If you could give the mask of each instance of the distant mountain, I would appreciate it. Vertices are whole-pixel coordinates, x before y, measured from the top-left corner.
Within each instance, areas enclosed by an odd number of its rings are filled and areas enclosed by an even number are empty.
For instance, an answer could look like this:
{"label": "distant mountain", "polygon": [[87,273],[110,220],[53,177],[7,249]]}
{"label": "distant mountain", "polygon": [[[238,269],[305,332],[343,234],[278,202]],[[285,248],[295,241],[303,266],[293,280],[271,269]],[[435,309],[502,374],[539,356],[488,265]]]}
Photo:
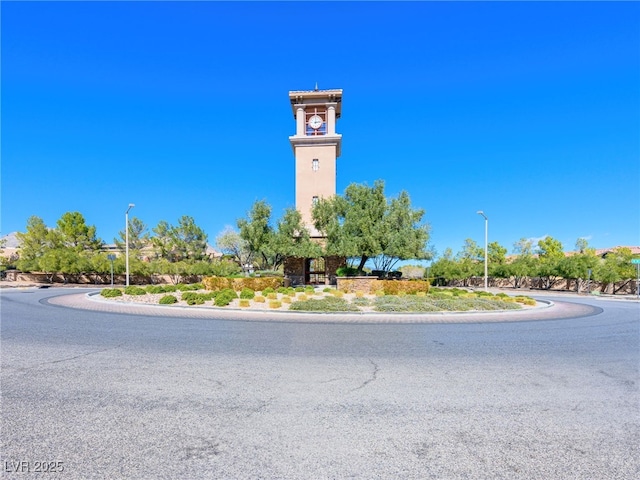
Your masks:
{"label": "distant mountain", "polygon": [[17,237],[17,232],[12,232],[4,236],[0,237],[1,240],[6,241],[4,244],[4,248],[10,248],[14,249],[19,247],[20,243]]}

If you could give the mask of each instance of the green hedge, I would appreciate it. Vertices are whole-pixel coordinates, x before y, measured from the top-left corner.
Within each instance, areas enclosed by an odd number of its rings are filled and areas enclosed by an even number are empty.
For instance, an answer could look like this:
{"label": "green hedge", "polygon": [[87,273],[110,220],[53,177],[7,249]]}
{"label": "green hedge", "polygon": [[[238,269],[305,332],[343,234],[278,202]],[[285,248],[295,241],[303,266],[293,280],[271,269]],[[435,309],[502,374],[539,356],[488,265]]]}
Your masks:
{"label": "green hedge", "polygon": [[104,288],[101,292],[101,296],[102,296],[106,298],[110,298],[122,296],[122,291],[119,289],[113,288]]}
{"label": "green hedge", "polygon": [[135,286],[128,286],[124,288],[124,293],[128,295],[146,295],[148,291],[141,287]]}
{"label": "green hedge", "polygon": [[283,278],[269,277],[261,277],[257,278],[251,277],[236,278],[222,277],[206,277],[201,281],[205,289],[215,291],[223,290],[229,288],[233,289],[235,291],[242,291],[245,287],[256,291],[262,291],[266,288],[276,289],[283,286]]}
{"label": "green hedge", "polygon": [[327,297],[320,299],[310,299],[302,301],[297,301],[291,304],[290,310],[299,311],[339,312],[359,311],[358,307],[349,303],[349,302],[342,298],[338,298],[331,296],[333,297]]}

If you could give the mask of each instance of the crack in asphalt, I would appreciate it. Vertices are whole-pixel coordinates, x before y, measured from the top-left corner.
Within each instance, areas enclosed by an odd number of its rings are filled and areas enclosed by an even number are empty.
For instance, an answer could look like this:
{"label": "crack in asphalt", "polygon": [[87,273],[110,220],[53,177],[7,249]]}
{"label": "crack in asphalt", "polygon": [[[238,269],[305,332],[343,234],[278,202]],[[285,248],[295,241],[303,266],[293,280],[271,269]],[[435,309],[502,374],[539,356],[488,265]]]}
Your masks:
{"label": "crack in asphalt", "polygon": [[[71,361],[76,359],[85,357],[117,349],[125,344],[122,343],[115,346],[99,350],[93,351],[88,352],[70,357],[44,362],[34,365],[26,367],[12,368],[16,371],[25,371],[48,365],[61,363]],[[2,367],[11,369],[11,367],[6,367]]]}
{"label": "crack in asphalt", "polygon": [[374,368],[371,377],[363,382],[361,385],[351,390],[351,392],[358,390],[359,390],[365,387],[370,383],[376,380],[379,370],[379,366],[374,362],[370,359],[369,358],[369,362],[372,364]]}

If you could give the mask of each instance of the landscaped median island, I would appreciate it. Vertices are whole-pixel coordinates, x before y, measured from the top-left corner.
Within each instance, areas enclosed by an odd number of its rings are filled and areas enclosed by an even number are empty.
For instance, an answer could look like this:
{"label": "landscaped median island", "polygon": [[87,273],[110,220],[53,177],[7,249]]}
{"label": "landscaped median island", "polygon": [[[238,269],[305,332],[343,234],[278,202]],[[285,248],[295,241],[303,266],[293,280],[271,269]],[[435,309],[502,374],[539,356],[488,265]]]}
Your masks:
{"label": "landscaped median island", "polygon": [[396,292],[390,295],[383,290],[379,290],[372,294],[359,291],[349,293],[329,287],[265,287],[258,291],[245,286],[239,290],[221,285],[217,290],[206,289],[203,283],[192,284],[136,286],[131,286],[124,288],[104,288],[101,293],[102,297],[115,301],[168,305],[221,307],[242,309],[311,312],[396,312],[401,313],[458,312],[516,310],[526,306],[536,306],[536,301],[530,297],[520,296],[510,296],[504,293],[495,294],[482,291],[475,292],[456,288],[431,288],[428,292],[420,291],[414,293]]}

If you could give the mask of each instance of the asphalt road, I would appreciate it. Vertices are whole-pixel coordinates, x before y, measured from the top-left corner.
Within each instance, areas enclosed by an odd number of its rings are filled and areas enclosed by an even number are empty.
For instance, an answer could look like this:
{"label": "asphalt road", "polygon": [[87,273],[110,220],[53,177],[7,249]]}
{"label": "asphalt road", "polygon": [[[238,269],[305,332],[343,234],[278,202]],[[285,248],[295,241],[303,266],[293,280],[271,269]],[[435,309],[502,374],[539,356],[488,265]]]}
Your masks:
{"label": "asphalt road", "polygon": [[640,306],[638,302],[570,299],[595,306],[590,315],[569,319],[496,323],[440,324],[393,324],[277,323],[138,316],[70,309],[47,304],[43,299],[65,290],[2,290],[1,299],[2,478],[127,479],[621,479],[640,479],[640,396],[638,391],[640,356]]}

